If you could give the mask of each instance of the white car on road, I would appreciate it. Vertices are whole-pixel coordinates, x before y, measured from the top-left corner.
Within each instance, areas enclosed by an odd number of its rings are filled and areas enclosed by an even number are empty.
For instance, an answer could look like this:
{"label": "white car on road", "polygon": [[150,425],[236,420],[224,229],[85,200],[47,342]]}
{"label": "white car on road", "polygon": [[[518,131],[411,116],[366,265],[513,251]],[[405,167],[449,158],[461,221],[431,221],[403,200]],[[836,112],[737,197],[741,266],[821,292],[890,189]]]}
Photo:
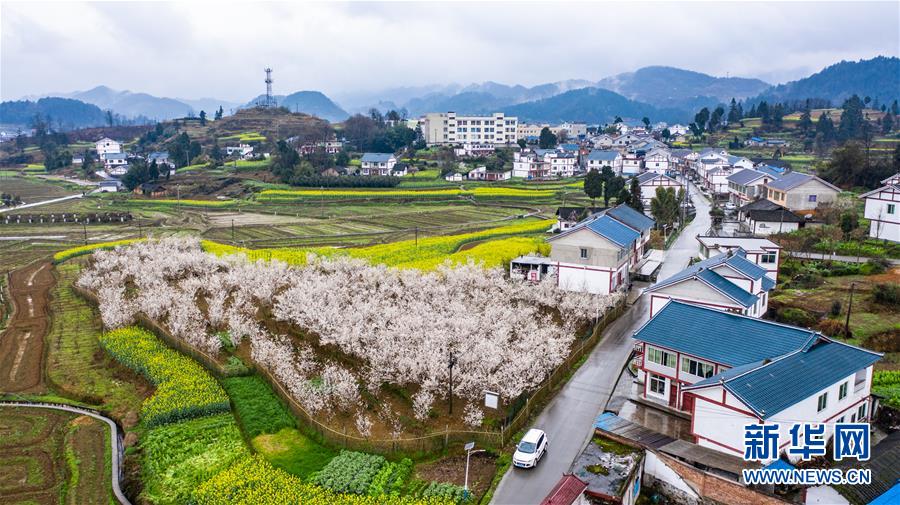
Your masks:
{"label": "white car on road", "polygon": [[534,468],[546,453],[549,445],[548,438],[545,432],[538,429],[532,428],[526,433],[517,446],[512,459],[514,466],[521,468]]}
{"label": "white car on road", "polygon": [[724,206],[725,210],[731,212],[735,211],[737,207],[736,206],[733,202],[726,202]]}

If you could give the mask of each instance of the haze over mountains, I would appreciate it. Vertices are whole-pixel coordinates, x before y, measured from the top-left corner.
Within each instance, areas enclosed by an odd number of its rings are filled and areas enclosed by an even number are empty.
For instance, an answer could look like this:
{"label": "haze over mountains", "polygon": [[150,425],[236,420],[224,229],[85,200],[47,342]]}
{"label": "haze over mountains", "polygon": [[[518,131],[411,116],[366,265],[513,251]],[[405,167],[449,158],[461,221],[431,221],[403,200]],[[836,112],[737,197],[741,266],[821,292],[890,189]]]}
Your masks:
{"label": "haze over mountains", "polygon": [[[352,113],[365,112],[374,107],[380,110],[405,109],[410,117],[427,112],[455,111],[462,113],[479,113],[501,111],[519,116],[521,121],[534,122],[580,121],[590,123],[610,122],[616,115],[637,120],[647,115],[654,121],[689,122],[698,109],[728,102],[733,98],[752,102],[794,100],[817,98],[829,99],[836,106],[853,93],[879,99],[881,103],[888,103],[900,96],[900,58],[878,57],[856,62],[840,62],[806,78],[775,86],[758,79],[734,77],[716,77],[701,73],[665,66],[652,66],[594,81],[576,79],[531,86],[507,85],[490,81],[463,86],[457,84],[393,88],[379,91],[365,91],[338,95],[345,107],[340,106],[320,91],[301,91],[276,97],[277,103],[293,111],[309,113],[333,122],[343,121]],[[94,105],[102,111],[110,110],[126,118],[142,117],[151,120],[172,119],[205,110],[209,116],[221,105],[227,113],[238,108],[252,106],[260,101],[261,95],[242,104],[211,98],[193,100],[166,98],[99,86],[87,91],[54,95]],[[22,118],[27,111],[48,115],[77,127],[96,123],[97,110],[81,107],[84,118],[79,120],[72,101],[43,101],[40,107],[36,101],[27,106],[21,102],[4,102],[0,110],[0,124],[26,124],[33,116]]]}

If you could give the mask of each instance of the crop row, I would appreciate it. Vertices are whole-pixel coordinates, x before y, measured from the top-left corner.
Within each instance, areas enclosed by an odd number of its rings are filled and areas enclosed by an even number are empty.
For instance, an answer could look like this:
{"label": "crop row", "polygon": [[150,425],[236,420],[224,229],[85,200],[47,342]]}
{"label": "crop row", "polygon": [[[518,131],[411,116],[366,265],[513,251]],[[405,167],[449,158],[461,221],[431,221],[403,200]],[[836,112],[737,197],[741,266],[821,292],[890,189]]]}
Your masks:
{"label": "crop row", "polygon": [[142,206],[151,206],[172,207],[176,206],[189,207],[204,207],[221,208],[233,206],[240,202],[236,200],[203,200],[181,199],[132,199],[127,202],[131,204],[138,204]]}
{"label": "crop row", "polygon": [[311,480],[318,485],[340,493],[348,493],[362,495],[368,494],[370,485],[386,461],[382,456],[352,451],[343,451],[335,457],[319,472],[314,475]]}
{"label": "crop row", "polygon": [[142,403],[141,414],[147,427],[230,410],[230,404],[226,393],[210,374],[195,361],[163,345],[155,335],[141,328],[127,327],[104,333],[100,338],[100,345],[120,363],[143,375],[157,387],[156,392]]}
{"label": "crop row", "polygon": [[886,402],[896,408],[900,409],[900,370],[886,371],[874,371],[873,378],[873,384],[872,391],[880,396],[884,397]]}
{"label": "crop row", "polygon": [[[257,455],[241,461],[202,484],[195,492],[195,498],[198,505],[286,505],[291,504],[318,505],[380,505],[385,503],[384,498],[374,496],[336,493],[328,489],[304,482],[298,478],[275,468]],[[396,505],[449,505],[453,502],[440,497],[413,498],[415,497],[392,497],[389,502]]]}
{"label": "crop row", "polygon": [[556,190],[546,189],[525,189],[502,187],[476,187],[471,189],[425,189],[419,190],[405,189],[349,189],[345,190],[327,189],[301,189],[291,190],[271,189],[262,191],[256,199],[260,201],[286,201],[328,199],[370,199],[399,198],[403,199],[466,196],[472,196],[478,198],[517,198],[534,199],[549,198],[556,194]]}
{"label": "crop row", "polygon": [[94,251],[99,250],[113,249],[117,247],[131,244],[143,239],[129,239],[123,240],[96,243],[67,249],[54,254],[53,259],[55,263],[59,263],[77,256],[93,253]]}
{"label": "crop row", "polygon": [[277,259],[293,265],[305,265],[309,253],[324,256],[343,255],[366,260],[371,263],[404,268],[432,269],[449,259],[452,263],[463,263],[471,259],[476,262],[482,262],[488,267],[500,265],[517,256],[531,252],[548,252],[543,240],[534,237],[491,241],[464,251],[458,251],[463,244],[519,235],[532,235],[546,231],[552,222],[548,220],[535,220],[469,233],[402,241],[365,247],[340,249],[323,247],[302,249],[247,249],[206,241],[202,243],[204,250],[217,255],[245,253],[251,261]]}

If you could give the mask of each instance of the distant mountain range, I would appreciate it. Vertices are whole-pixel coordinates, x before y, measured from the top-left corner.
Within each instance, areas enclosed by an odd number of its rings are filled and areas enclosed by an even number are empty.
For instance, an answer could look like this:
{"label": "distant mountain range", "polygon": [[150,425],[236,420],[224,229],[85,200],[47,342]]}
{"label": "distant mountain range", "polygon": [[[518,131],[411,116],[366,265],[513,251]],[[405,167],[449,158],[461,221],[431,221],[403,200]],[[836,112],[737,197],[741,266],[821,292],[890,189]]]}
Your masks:
{"label": "distant mountain range", "polygon": [[45,118],[49,116],[52,121],[51,127],[56,128],[70,129],[94,126],[105,124],[106,113],[95,105],[78,100],[58,97],[40,98],[35,101],[22,100],[18,101],[8,101],[0,103],[0,123],[29,127],[37,115]]}
{"label": "distant mountain range", "polygon": [[[291,112],[301,112],[316,116],[331,122],[339,122],[347,119],[350,115],[325,95],[318,91],[301,91],[286,95],[275,95],[277,105],[288,108]],[[264,102],[265,95],[259,95],[241,107],[243,108],[252,107]]]}
{"label": "distant mountain range", "polygon": [[[700,108],[728,102],[733,98],[750,102],[796,100],[808,98],[826,99],[837,105],[854,93],[887,103],[900,97],[900,59],[893,57],[878,57],[868,60],[837,63],[811,76],[781,85],[772,86],[760,80],[736,77],[719,77],[671,67],[653,66],[609,77],[599,81],[569,80],[528,87],[490,82],[466,85],[453,84],[394,88],[377,92],[361,92],[338,95],[347,107],[342,107],[320,91],[301,91],[276,97],[277,103],[293,111],[306,113],[334,122],[344,121],[351,113],[365,112],[374,107],[382,111],[404,109],[413,117],[429,112],[485,113],[499,111],[517,115],[523,121],[540,122],[581,121],[591,123],[609,122],[616,116],[636,121],[647,115],[653,121],[688,122]],[[253,106],[260,101],[262,95],[242,104],[209,98],[192,100],[167,98],[99,86],[87,91],[54,95],[94,105],[102,111],[109,110],[129,118],[142,117],[154,120],[172,119],[205,110],[210,117],[220,105],[227,111]],[[4,102],[0,123],[27,124],[34,114],[22,121],[25,109],[81,126],[104,123],[93,108],[77,109],[69,102],[39,100],[26,102]],[[83,110],[83,118],[75,118],[75,110]]]}
{"label": "distant mountain range", "polygon": [[763,92],[757,101],[763,99],[772,102],[791,100],[803,100],[807,98],[829,98],[835,106],[840,106],[844,100],[854,94],[864,97],[878,98],[881,103],[888,103],[900,97],[900,58],[880,56],[872,59],[855,62],[842,61],[828,67],[817,73],[802,79],[773,87]]}

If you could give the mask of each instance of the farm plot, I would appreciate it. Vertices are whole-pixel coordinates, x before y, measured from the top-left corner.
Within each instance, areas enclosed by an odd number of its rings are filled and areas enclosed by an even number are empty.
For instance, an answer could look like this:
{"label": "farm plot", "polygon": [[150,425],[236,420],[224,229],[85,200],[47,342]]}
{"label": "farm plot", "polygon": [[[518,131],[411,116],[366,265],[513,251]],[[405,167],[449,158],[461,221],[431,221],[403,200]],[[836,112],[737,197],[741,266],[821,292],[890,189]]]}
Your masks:
{"label": "farm plot", "polygon": [[53,389],[66,396],[101,406],[108,411],[127,428],[135,425],[142,398],[148,394],[149,386],[145,381],[112,360],[102,352],[99,343],[102,328],[94,308],[85,300],[74,292],[72,286],[78,275],[82,264],[76,261],[69,261],[56,266],[58,281],[52,290],[50,307],[52,312],[51,325],[47,340],[47,377]]}
{"label": "farm plot", "polygon": [[2,407],[0,411],[0,495],[4,503],[23,503],[56,504],[112,503],[109,482],[110,477],[106,466],[108,453],[106,425],[86,416],[42,409]]}
{"label": "farm plot", "polygon": [[[564,293],[550,283],[535,285],[508,281],[500,269],[486,270],[476,265],[442,266],[431,272],[389,269],[375,263],[421,261],[408,243],[365,249],[371,263],[340,256],[291,267],[281,262],[247,262],[239,258],[223,259],[201,251],[196,241],[180,239],[141,242],[114,252],[97,251],[91,268],[83,273],[78,285],[98,293],[103,321],[109,329],[126,325],[140,313],[165,325],[173,337],[207,354],[221,353],[224,332],[233,347],[242,346],[257,367],[308,421],[321,419],[355,428],[354,440],[395,440],[403,434],[424,434],[449,426],[459,430],[482,428],[486,414],[478,404],[484,390],[498,391],[503,398],[514,398],[536,386],[567,357],[576,333],[589,325],[591,319],[617,303],[619,297]],[[421,257],[449,254],[468,241],[531,233],[547,227],[544,221],[533,221],[464,236],[444,237],[420,244]],[[452,348],[459,353],[455,392],[464,408],[446,416],[438,405],[444,395],[447,369],[442,349]],[[214,245],[220,253],[237,249]],[[208,394],[198,399],[217,403]],[[497,434],[477,431],[489,438]],[[505,300],[502,309],[494,301]],[[355,307],[350,314],[343,307]]]}
{"label": "farm plot", "polygon": [[45,388],[42,374],[43,366],[43,347],[48,328],[48,308],[49,292],[55,281],[50,263],[38,262],[10,273],[9,291],[14,309],[6,329],[0,338],[0,392],[18,393],[29,392],[42,392]]}
{"label": "farm plot", "polygon": [[9,178],[4,178],[2,184],[4,193],[12,194],[20,197],[24,203],[30,203],[71,195],[75,191],[68,190],[56,184],[33,178],[26,178],[13,177]]}

